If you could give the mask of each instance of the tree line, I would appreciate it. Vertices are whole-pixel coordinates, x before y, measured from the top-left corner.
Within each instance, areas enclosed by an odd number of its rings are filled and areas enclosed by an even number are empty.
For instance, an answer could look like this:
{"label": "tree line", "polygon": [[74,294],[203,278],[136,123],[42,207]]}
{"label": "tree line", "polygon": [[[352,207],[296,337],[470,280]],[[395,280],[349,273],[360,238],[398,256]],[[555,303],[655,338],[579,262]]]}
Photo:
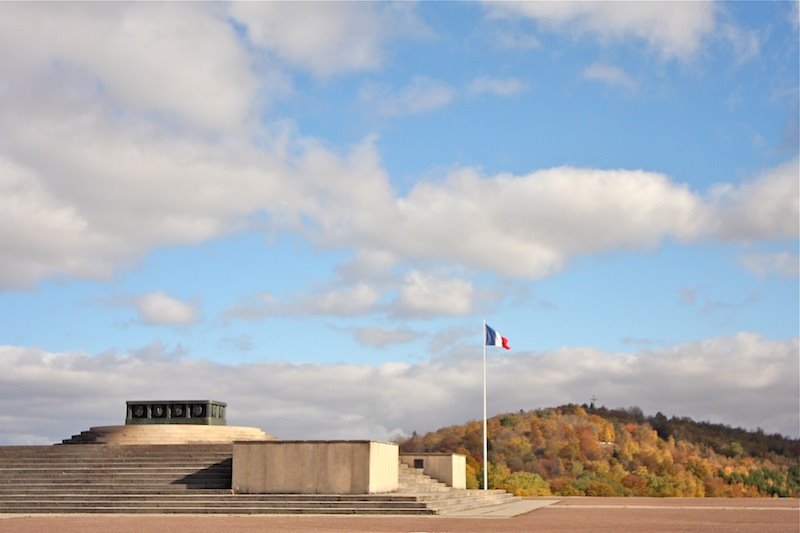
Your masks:
{"label": "tree line", "polygon": [[[596,496],[649,496],[732,497],[763,496],[796,497],[800,494],[800,440],[707,422],[696,422],[687,417],[667,417],[661,413],[648,417],[639,408],[613,409],[583,405],[565,406],[503,414],[488,419],[489,462],[487,475],[490,488],[501,488],[523,496],[575,495]],[[467,488],[479,488],[482,478],[482,422],[472,421],[465,424],[446,427],[421,436],[416,434],[399,441],[401,452],[446,452],[464,454],[467,459]]]}

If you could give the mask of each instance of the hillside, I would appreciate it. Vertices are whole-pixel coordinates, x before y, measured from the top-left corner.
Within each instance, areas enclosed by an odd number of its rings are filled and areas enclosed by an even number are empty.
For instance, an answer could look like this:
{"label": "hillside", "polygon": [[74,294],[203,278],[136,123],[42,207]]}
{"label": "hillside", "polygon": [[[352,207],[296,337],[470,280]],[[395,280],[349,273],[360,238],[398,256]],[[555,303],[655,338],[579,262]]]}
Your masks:
{"label": "hillside", "polygon": [[[648,418],[637,408],[614,410],[569,405],[559,407],[498,415],[488,420],[489,460],[488,476],[490,488],[504,488],[520,495],[654,496],[725,497],[775,496],[796,498],[800,493],[800,440],[704,422],[696,422],[688,418],[668,418],[660,413]],[[478,488],[481,478],[482,424],[479,420],[461,425],[446,427],[422,436],[415,434],[399,443],[402,452],[457,452],[467,456],[467,487]]]}

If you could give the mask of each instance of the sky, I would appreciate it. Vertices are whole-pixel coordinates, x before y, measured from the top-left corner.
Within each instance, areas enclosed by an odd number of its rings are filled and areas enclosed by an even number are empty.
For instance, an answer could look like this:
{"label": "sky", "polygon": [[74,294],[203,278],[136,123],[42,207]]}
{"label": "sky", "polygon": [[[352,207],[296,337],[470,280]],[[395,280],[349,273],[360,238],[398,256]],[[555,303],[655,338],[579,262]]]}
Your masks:
{"label": "sky", "polygon": [[123,424],[125,400],[213,399],[228,402],[228,424],[254,426],[285,439],[390,439],[482,417],[483,320],[510,340],[512,350],[487,349],[488,415],[574,403],[629,407],[798,437],[800,433],[798,237],[800,223],[798,2],[705,2],[99,3],[0,3],[0,365],[0,445],[53,443],[93,426]]}

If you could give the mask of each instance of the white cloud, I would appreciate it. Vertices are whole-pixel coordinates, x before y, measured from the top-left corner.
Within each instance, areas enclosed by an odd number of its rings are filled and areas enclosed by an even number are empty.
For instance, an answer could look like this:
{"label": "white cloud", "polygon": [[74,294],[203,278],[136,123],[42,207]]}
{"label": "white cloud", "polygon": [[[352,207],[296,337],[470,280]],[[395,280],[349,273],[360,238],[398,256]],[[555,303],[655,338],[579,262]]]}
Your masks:
{"label": "white cloud", "polygon": [[418,271],[411,271],[405,277],[398,300],[392,304],[394,313],[405,316],[410,315],[416,316],[425,315],[464,315],[471,312],[474,289],[472,283],[459,279],[445,279],[437,277]]}
{"label": "white cloud", "polygon": [[588,34],[603,42],[609,42],[630,39],[644,41],[664,57],[685,59],[695,54],[700,48],[703,42],[715,29],[715,18],[718,7],[710,2],[488,2],[484,4],[493,17],[523,17],[535,20],[546,29],[579,35]]}
{"label": "white cloud", "polygon": [[584,79],[599,81],[614,86],[618,86],[630,90],[635,90],[637,87],[637,83],[623,70],[612,65],[598,63],[594,63],[582,71]]}
{"label": "white cloud", "polygon": [[441,81],[422,76],[415,76],[409,85],[398,90],[385,85],[371,84],[363,86],[358,97],[362,102],[374,108],[381,114],[387,116],[399,116],[429,112],[447,105],[453,101],[456,95],[455,89]]}
{"label": "white cloud", "polygon": [[249,39],[257,46],[271,50],[284,61],[292,65],[310,70],[318,75],[330,75],[341,71],[372,70],[382,66],[385,41],[400,36],[426,37],[430,32],[418,18],[413,4],[344,3],[336,2],[310,4],[285,2],[236,2],[231,5],[231,12],[234,18],[246,26]]}
{"label": "white cloud", "polygon": [[665,176],[650,172],[621,170],[609,171],[563,167],[536,172],[525,176],[500,175],[484,179],[471,169],[457,170],[440,183],[422,183],[415,186],[406,197],[398,199],[395,207],[381,222],[373,221],[368,228],[353,228],[371,242],[380,243],[404,257],[446,260],[507,275],[533,278],[545,276],[561,269],[570,256],[615,248],[641,248],[654,246],[663,238],[669,236],[685,239],[694,237],[700,229],[701,202],[684,186],[673,183]]}
{"label": "white cloud", "polygon": [[92,255],[107,244],[105,235],[91,229],[85,217],[74,207],[56,198],[48,189],[40,175],[31,169],[16,164],[0,156],[0,249],[0,286],[24,286],[34,280],[54,275],[89,275],[100,277],[110,273],[110,266],[91,261]]}
{"label": "white cloud", "polygon": [[742,256],[740,260],[741,265],[746,269],[760,276],[764,276],[775,275],[789,277],[796,277],[800,275],[800,257],[797,253],[781,252],[773,253],[753,254]]}
{"label": "white cloud", "polygon": [[[666,237],[687,241],[710,236],[740,240],[767,239],[796,235],[798,218],[796,161],[766,172],[763,177],[740,186],[718,187],[707,199],[662,174],[635,170],[607,170],[558,167],[521,175],[482,176],[472,169],[455,170],[441,182],[419,182],[402,198],[396,195],[373,144],[367,141],[342,157],[306,141],[294,155],[273,155],[231,138],[224,145],[193,137],[174,139],[146,124],[123,130],[110,116],[67,116],[51,121],[33,112],[26,120],[8,120],[6,145],[19,159],[0,158],[0,184],[6,209],[0,210],[4,257],[0,265],[0,282],[7,286],[18,286],[59,275],[100,277],[158,245],[199,242],[247,227],[249,215],[269,211],[274,228],[299,231],[320,246],[351,249],[371,255],[369,269],[386,272],[394,263],[434,260],[509,276],[537,278],[559,271],[573,256],[621,248],[640,249],[656,246]],[[367,268],[364,255],[358,268]]]}
{"label": "white cloud", "polygon": [[[105,354],[93,356],[76,353],[51,353],[32,348],[0,346],[0,399],[5,407],[0,432],[0,444],[54,442],[91,426],[122,424],[124,400],[162,397],[165,389],[175,398],[215,397],[229,403],[228,423],[256,426],[285,439],[391,438],[395,432],[427,431],[481,417],[481,371],[474,347],[461,347],[449,357],[412,364],[386,363],[378,366],[305,364],[262,362],[235,366],[158,354],[158,345],[130,355]],[[593,393],[608,407],[640,406],[646,413],[663,413],[798,436],[798,339],[772,341],[746,333],[630,354],[611,353],[584,348],[567,348],[541,353],[513,351],[491,356],[488,362],[489,414],[587,401]]]}
{"label": "white cloud", "polygon": [[[287,180],[287,173],[272,157],[233,142],[223,146],[194,138],[170,138],[162,131],[140,123],[126,129],[107,116],[82,116],[78,107],[74,116],[44,118],[33,111],[26,117],[0,117],[0,125],[13,133],[6,138],[5,148],[17,157],[0,157],[0,184],[9,209],[0,211],[0,227],[15,228],[2,234],[4,250],[12,251],[0,267],[0,280],[16,286],[30,284],[43,278],[65,274],[82,277],[98,277],[112,272],[115,267],[159,245],[192,243],[219,236],[244,227],[248,214],[271,206],[279,216],[281,202],[298,188]],[[54,231],[43,231],[48,226],[56,226]]]}
{"label": "white cloud", "polygon": [[[739,186],[721,186],[707,199],[661,174],[645,171],[558,167],[519,175],[483,176],[471,169],[457,169],[440,182],[420,182],[402,197],[395,192],[371,138],[342,156],[277,125],[253,126],[247,119],[261,97],[248,51],[217,4],[63,4],[47,9],[37,4],[0,4],[0,49],[0,69],[8,77],[0,96],[0,128],[5,133],[0,153],[0,286],[27,287],[49,277],[103,278],[156,247],[201,242],[252,227],[251,217],[268,213],[270,231],[297,231],[321,247],[353,250],[356,260],[340,272],[344,286],[356,286],[358,271],[391,277],[393,265],[414,270],[418,260],[531,279],[557,272],[574,256],[623,248],[638,249],[655,246],[667,237],[688,240],[711,236],[740,240],[797,236],[797,161],[767,172],[761,179]],[[419,77],[400,90],[376,88],[368,99],[385,114],[422,113],[450,103],[457,91],[440,81]],[[362,289],[346,306],[335,294],[324,295],[312,310],[334,314],[368,312],[378,295]],[[515,89],[514,80],[483,80],[482,88],[501,92]],[[408,293],[398,301],[407,309],[433,309]],[[468,308],[463,291],[443,308],[463,312]]]}
{"label": "white cloud", "polygon": [[136,307],[142,321],[149,325],[170,325],[174,326],[189,325],[195,322],[198,318],[198,313],[196,307],[175,298],[169,296],[160,291],[140,296],[136,302]]}
{"label": "white cloud", "polygon": [[797,237],[800,233],[800,169],[798,158],[766,171],[756,179],[738,186],[723,183],[712,190],[710,201],[715,212],[716,232],[723,239],[749,240]]}
{"label": "white cloud", "polygon": [[[370,250],[383,250],[399,260],[439,261],[513,277],[538,278],[558,272],[572,257],[615,249],[648,249],[669,238],[689,242],[711,237],[739,240],[772,239],[797,235],[798,203],[796,161],[765,172],[763,176],[738,187],[719,187],[706,196],[691,191],[687,186],[658,173],[636,170],[605,170],[565,167],[542,170],[521,176],[506,175],[482,176],[472,169],[457,169],[440,182],[419,182],[404,197],[396,197],[373,180],[365,180],[365,187],[377,194],[355,194],[339,207],[332,200],[310,208],[324,242]],[[361,169],[377,163],[368,156],[369,164],[349,163]]]}
{"label": "white cloud", "polygon": [[[63,87],[65,82],[72,85],[69,92],[84,91],[122,110],[162,115],[209,129],[237,129],[251,110],[258,86],[257,80],[249,68],[249,59],[221,13],[211,6],[196,4],[117,3],[105,4],[62,3],[53,5],[33,4],[6,4],[0,7],[0,70],[15,80],[10,84],[38,105],[53,87]],[[25,94],[22,84],[31,81],[41,84],[35,91]]]}
{"label": "white cloud", "polygon": [[251,112],[258,99],[256,77],[250,70],[250,59],[225,19],[212,4],[61,4],[48,7],[34,4],[0,4],[0,69],[7,81],[0,92],[0,128],[7,133],[0,148],[0,186],[4,210],[0,208],[1,248],[0,283],[4,286],[28,286],[46,277],[73,276],[96,278],[110,275],[118,265],[139,257],[153,246],[201,241],[242,227],[248,214],[267,207],[278,208],[294,190],[281,163],[246,140]]}

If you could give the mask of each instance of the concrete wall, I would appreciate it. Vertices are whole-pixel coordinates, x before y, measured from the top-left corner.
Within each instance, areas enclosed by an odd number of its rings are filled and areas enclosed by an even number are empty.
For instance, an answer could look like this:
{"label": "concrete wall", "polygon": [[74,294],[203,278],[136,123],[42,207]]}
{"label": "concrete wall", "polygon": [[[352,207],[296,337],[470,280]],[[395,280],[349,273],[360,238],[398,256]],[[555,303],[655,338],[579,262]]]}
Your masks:
{"label": "concrete wall", "polygon": [[466,489],[466,456],[459,454],[453,454],[422,453],[418,454],[400,454],[400,462],[414,468],[415,459],[423,461],[423,473],[449,486],[462,489]]}
{"label": "concrete wall", "polygon": [[234,442],[232,488],[236,493],[290,493],[313,494],[363,494],[395,491],[398,487],[398,448],[396,444],[372,441],[262,441],[264,442]]}
{"label": "concrete wall", "polygon": [[370,441],[369,464],[370,480],[369,493],[379,493],[395,491],[398,489],[399,467],[399,449],[397,445],[383,442]]}

